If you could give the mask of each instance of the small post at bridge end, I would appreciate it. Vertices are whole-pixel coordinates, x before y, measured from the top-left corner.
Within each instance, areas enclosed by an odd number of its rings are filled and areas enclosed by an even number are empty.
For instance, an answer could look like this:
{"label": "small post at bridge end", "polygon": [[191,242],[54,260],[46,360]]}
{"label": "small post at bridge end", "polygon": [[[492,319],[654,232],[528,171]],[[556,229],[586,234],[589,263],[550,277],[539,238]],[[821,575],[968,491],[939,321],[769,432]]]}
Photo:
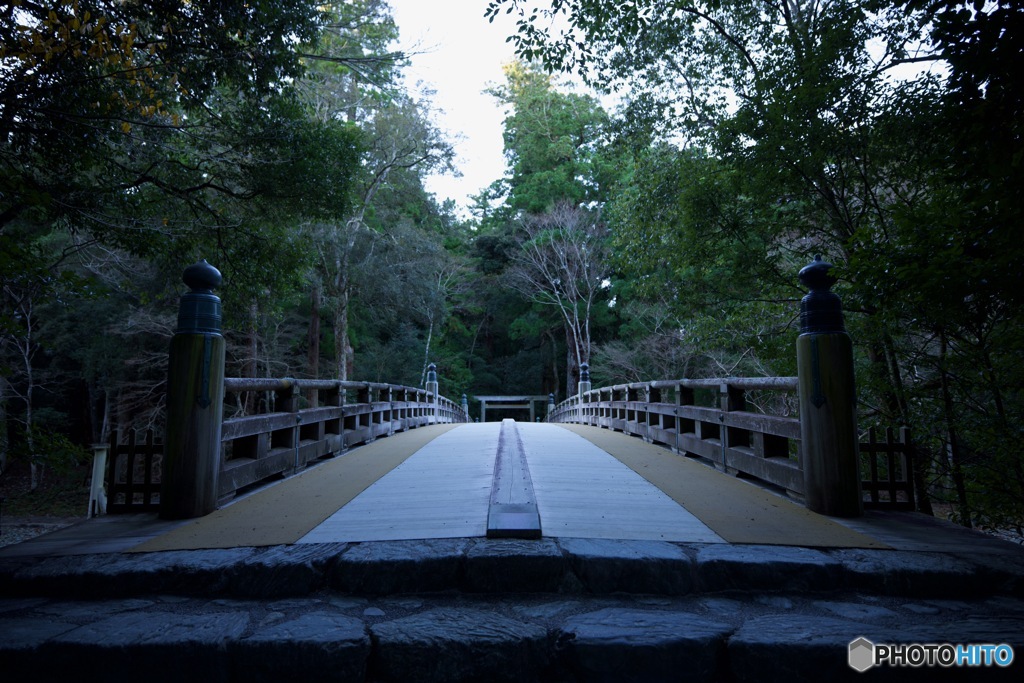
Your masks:
{"label": "small post at bridge end", "polygon": [[430,363],[428,366],[427,376],[425,388],[427,392],[431,392],[433,396],[432,400],[433,408],[433,417],[434,423],[437,423],[439,418],[439,385],[435,363]]}
{"label": "small post at bridge end", "polygon": [[583,423],[584,411],[583,400],[584,394],[590,391],[592,387],[589,370],[589,362],[582,362],[580,365],[580,380],[578,384],[578,389],[577,393],[578,401],[578,410],[577,421]]}

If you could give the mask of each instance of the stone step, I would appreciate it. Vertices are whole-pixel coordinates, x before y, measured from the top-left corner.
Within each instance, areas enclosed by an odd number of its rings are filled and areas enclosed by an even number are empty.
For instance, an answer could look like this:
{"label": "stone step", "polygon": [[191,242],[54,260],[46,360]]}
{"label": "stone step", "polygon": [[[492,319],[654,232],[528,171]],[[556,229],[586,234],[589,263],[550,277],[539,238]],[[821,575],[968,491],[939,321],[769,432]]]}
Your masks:
{"label": "stone step", "polygon": [[[678,597],[645,595],[567,596],[539,594],[348,596],[322,592],[304,597],[266,600],[188,598],[156,594],[102,601],[28,597],[0,599],[0,667],[5,681],[114,681],[119,680],[228,682],[335,681],[736,681],[862,681],[864,675],[850,667],[852,644],[860,666],[865,648],[902,643],[1005,644],[1024,654],[1024,600],[1001,598],[975,600],[886,598],[855,593],[733,593]],[[1021,665],[1015,661],[1008,669],[997,666],[953,669],[876,667],[868,680],[1020,680]]]}
{"label": "stone step", "polygon": [[[303,680],[396,681],[725,681],[864,680],[848,663],[852,643],[860,663],[866,646],[896,643],[1009,644],[1018,653],[1024,646],[1024,567],[1017,554],[959,554],[575,539],[492,540],[477,538],[181,551],[0,558],[0,668],[4,681],[117,680],[145,673],[146,680],[259,681]],[[876,668],[872,678],[907,680],[1020,680],[1020,665],[1005,668]]]}
{"label": "stone step", "polygon": [[451,591],[467,593],[538,593],[599,595],[629,593],[673,596],[725,592],[801,591],[806,592],[850,591],[909,597],[1024,596],[1024,565],[1017,554],[943,553],[858,549],[814,549],[780,546],[759,546],[592,539],[493,540],[477,538],[325,544],[302,544],[256,548],[0,558],[0,595],[128,598],[148,594],[272,598],[307,595],[324,590],[340,594],[373,595]]}

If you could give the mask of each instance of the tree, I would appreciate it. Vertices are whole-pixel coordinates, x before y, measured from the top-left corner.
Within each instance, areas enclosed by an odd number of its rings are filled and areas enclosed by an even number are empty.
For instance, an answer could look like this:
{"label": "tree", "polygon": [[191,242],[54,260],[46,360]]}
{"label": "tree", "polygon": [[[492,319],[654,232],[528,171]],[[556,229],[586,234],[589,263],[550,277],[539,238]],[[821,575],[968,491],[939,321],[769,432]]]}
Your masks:
{"label": "tree", "polygon": [[[536,3],[496,0],[487,10],[519,9],[522,17],[516,39],[521,55],[543,59],[550,68],[572,68],[589,80],[629,91],[628,129],[642,148],[637,157],[645,164],[647,140],[666,140],[707,153],[718,178],[730,178],[722,207],[745,207],[747,228],[728,236],[728,253],[757,253],[754,269],[763,278],[793,270],[817,251],[836,263],[851,330],[860,347],[865,419],[908,423],[927,445],[937,482],[951,476],[961,522],[1001,520],[1020,525],[1024,506],[1024,475],[1020,457],[999,447],[1017,438],[998,425],[1014,423],[1008,397],[1019,395],[1020,373],[1006,360],[1020,353],[1009,331],[1020,325],[1020,288],[1013,284],[1024,262],[1014,226],[1019,222],[1020,200],[1004,190],[1019,185],[1020,135],[1019,30],[1023,10],[1018,2],[975,3],[914,1],[899,5],[845,1],[774,3],[553,1],[547,11],[524,12]],[[710,175],[693,166],[677,185],[689,189],[688,212],[664,213],[665,201],[636,195],[608,213],[626,218],[625,242],[642,250],[641,234],[658,245],[680,246],[680,235],[716,235],[715,215],[691,211]],[[949,65],[949,80],[927,70],[896,78],[897,67]],[[699,270],[675,270],[678,289],[702,282]],[[744,271],[717,258],[733,281],[744,282]],[[544,24],[544,14],[561,16],[562,23]],[[668,218],[644,227],[644,215]]]}
{"label": "tree", "polygon": [[524,296],[538,304],[555,307],[561,318],[566,337],[567,355],[566,388],[572,394],[580,377],[580,364],[590,361],[591,354],[593,309],[606,284],[609,273],[605,257],[605,227],[598,217],[586,210],[562,202],[543,215],[530,217],[522,223],[523,236],[519,249],[512,254],[513,265],[509,272],[509,282]]}
{"label": "tree", "polygon": [[509,189],[507,204],[512,210],[528,214],[540,214],[563,202],[575,205],[604,201],[609,185],[609,171],[600,152],[608,117],[593,97],[557,90],[552,78],[533,65],[516,62],[505,67],[506,85],[490,92],[511,111],[504,122],[504,147],[508,168],[507,185]]}
{"label": "tree", "polygon": [[[63,0],[53,5],[14,3],[5,5],[0,77],[0,156],[2,160],[0,229],[19,216],[40,215],[131,243],[124,231],[145,229],[164,236],[174,229],[162,212],[146,213],[155,196],[187,205],[193,216],[214,223],[223,201],[247,200],[272,191],[271,184],[261,182],[260,171],[269,165],[271,170],[286,147],[275,145],[266,123],[287,117],[288,89],[280,86],[303,73],[294,39],[312,41],[320,28],[322,14],[314,4],[297,0],[237,4],[214,2],[177,3],[159,0],[137,3],[79,0]],[[148,233],[134,232],[135,242]]]}
{"label": "tree", "polygon": [[351,258],[359,240],[380,228],[372,219],[378,195],[393,177],[409,170],[419,174],[450,167],[454,152],[430,121],[428,104],[403,90],[396,76],[406,57],[388,49],[398,35],[387,4],[378,0],[361,0],[332,7],[332,25],[324,40],[330,51],[343,57],[337,60],[321,60],[312,65],[311,73],[303,87],[303,99],[308,109],[321,121],[343,121],[360,131],[360,168],[349,191],[347,210],[334,220],[314,222],[307,226],[317,255],[311,295],[313,313],[309,333],[309,375],[319,374],[319,314],[329,315],[334,343],[332,376],[344,380],[352,374],[353,354],[349,328],[352,290]]}
{"label": "tree", "polygon": [[605,153],[605,132],[609,118],[593,97],[557,89],[554,80],[535,65],[515,62],[505,68],[506,84],[491,91],[510,110],[503,124],[507,173],[503,185],[509,189],[504,206],[491,214],[483,226],[505,234],[517,245],[506,252],[511,261],[508,271],[509,283],[529,301],[556,312],[551,318],[542,311],[526,310],[510,327],[514,333],[553,339],[559,326],[565,339],[566,389],[574,392],[581,363],[590,361],[594,306],[605,278],[604,251],[604,228],[599,219],[600,206],[606,201],[616,166]]}
{"label": "tree", "polygon": [[1024,462],[1015,446],[1024,409],[1020,400],[1024,379],[1020,368],[1022,309],[1019,275],[1024,265],[1024,249],[1018,236],[1023,207],[1016,189],[1022,180],[1021,159],[1024,154],[1024,101],[1021,94],[1021,27],[1024,23],[1024,5],[1019,2],[966,3],[913,1],[907,6],[927,14],[933,42],[950,67],[940,109],[930,127],[944,132],[941,144],[928,149],[927,163],[936,171],[929,176],[928,199],[900,215],[899,228],[928,258],[905,257],[896,261],[896,292],[929,351],[915,356],[921,381],[907,386],[908,401],[931,427],[923,435],[937,456],[932,461],[938,486],[951,488],[958,521],[967,525],[1010,527],[1024,534]]}
{"label": "tree", "polygon": [[[290,230],[300,217],[324,219],[349,212],[351,177],[358,162],[356,130],[342,122],[313,120],[300,105],[294,91],[305,70],[303,60],[345,61],[346,57],[305,50],[326,27],[324,6],[301,1],[240,3],[117,2],[72,0],[48,4],[10,3],[0,9],[0,271],[7,304],[0,311],[0,363],[5,369],[3,418],[4,446],[35,452],[46,425],[87,443],[97,440],[77,431],[78,415],[45,424],[53,403],[74,406],[68,395],[86,381],[90,396],[99,396],[121,378],[109,368],[91,370],[111,336],[98,318],[72,344],[64,326],[73,323],[73,305],[98,312],[105,301],[127,325],[119,333],[139,332],[141,320],[163,322],[161,304],[173,303],[183,266],[205,256],[224,271],[225,329],[231,336],[247,316],[258,316],[251,303],[259,297],[272,310],[274,297],[286,297],[305,262],[297,236]],[[132,399],[128,384],[98,400],[111,409],[102,413],[120,427],[159,409],[161,381],[158,377]],[[100,249],[142,257],[123,287],[110,287],[109,274],[88,268]],[[121,351],[148,352],[153,342],[165,345],[170,323],[106,354],[111,366],[125,359]],[[68,381],[50,396],[39,391],[40,381],[59,363]],[[141,377],[159,366],[151,363],[129,367],[127,374]],[[19,421],[41,429],[7,429]],[[159,285],[151,289],[142,283],[152,275]],[[16,362],[25,372],[6,373]]]}

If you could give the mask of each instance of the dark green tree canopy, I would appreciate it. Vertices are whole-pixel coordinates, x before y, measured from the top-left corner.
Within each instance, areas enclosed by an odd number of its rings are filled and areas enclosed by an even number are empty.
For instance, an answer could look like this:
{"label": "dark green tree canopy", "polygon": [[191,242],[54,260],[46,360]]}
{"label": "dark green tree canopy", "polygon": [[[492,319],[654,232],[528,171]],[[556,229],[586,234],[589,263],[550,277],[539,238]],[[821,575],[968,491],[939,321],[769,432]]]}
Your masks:
{"label": "dark green tree canopy", "polygon": [[[324,179],[316,210],[337,211],[344,202],[344,170],[351,167],[358,139],[340,125],[308,126],[289,86],[305,72],[298,45],[314,43],[330,15],[321,7],[299,0],[242,3],[153,1],[133,3],[68,0],[50,6],[28,2],[5,5],[0,87],[0,230],[19,217],[46,223],[57,219],[99,234],[118,235],[123,243],[136,244],[154,234],[172,235],[182,219],[210,226],[229,226],[239,218],[230,214],[260,198],[286,202],[302,192],[285,168],[304,163],[323,169],[313,180]],[[316,154],[339,154],[349,163],[317,164]],[[153,210],[153,205],[173,202],[182,215]]]}

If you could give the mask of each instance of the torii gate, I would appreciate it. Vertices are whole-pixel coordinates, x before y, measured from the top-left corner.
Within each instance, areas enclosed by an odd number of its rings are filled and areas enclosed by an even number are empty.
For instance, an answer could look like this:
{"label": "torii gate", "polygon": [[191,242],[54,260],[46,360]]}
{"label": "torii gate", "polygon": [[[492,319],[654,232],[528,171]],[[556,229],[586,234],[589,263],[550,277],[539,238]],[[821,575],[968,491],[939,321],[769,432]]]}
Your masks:
{"label": "torii gate", "polygon": [[547,403],[550,398],[546,395],[494,395],[490,396],[474,396],[481,404],[480,422],[486,422],[486,414],[489,403],[492,410],[528,409],[530,414],[529,422],[536,422],[536,402]]}

